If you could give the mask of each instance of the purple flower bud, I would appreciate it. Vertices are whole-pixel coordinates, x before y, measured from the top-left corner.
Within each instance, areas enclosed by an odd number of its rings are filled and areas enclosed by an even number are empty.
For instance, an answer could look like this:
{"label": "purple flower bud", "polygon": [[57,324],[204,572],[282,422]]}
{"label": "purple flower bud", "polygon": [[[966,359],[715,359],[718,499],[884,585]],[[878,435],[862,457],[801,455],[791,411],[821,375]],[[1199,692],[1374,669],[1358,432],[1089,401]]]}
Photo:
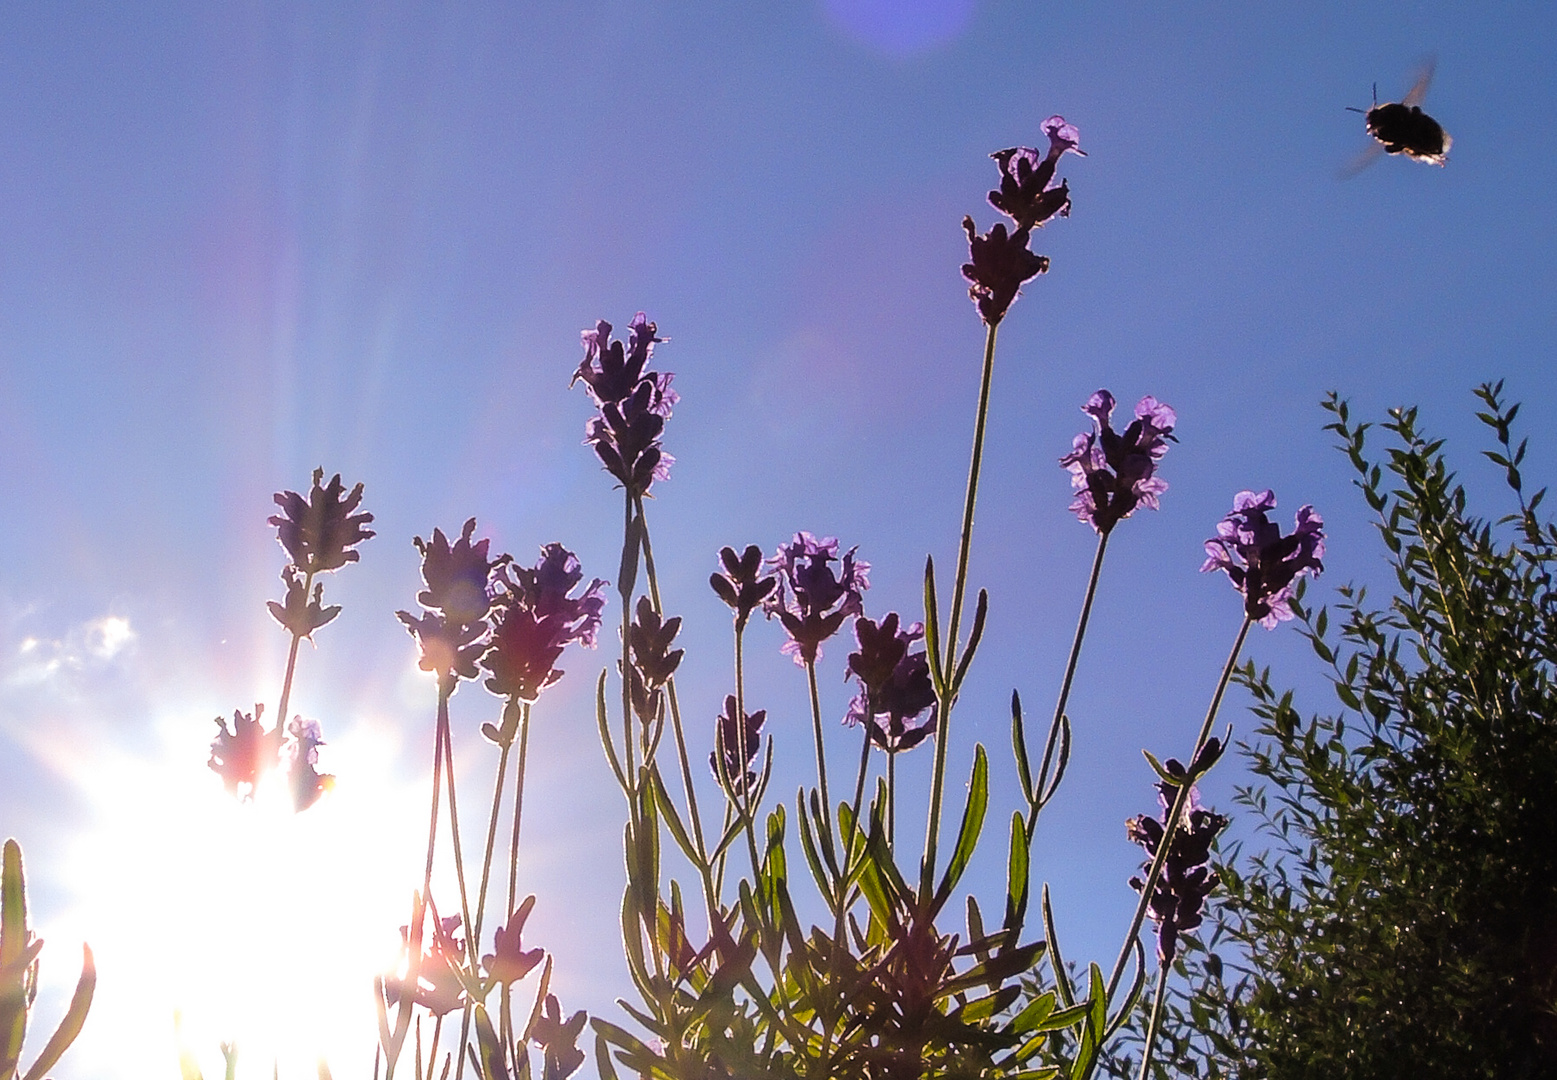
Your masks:
{"label": "purple flower bud", "polygon": [[496,983],[508,985],[525,977],[544,957],[544,949],[537,948],[526,951],[522,948],[521,937],[524,925],[535,903],[534,895],[526,898],[512,914],[506,927],[498,926],[494,937],[495,953],[482,956],[481,962],[489,977]]}
{"label": "purple flower bud", "polygon": [[579,1011],[563,1022],[559,1001],[554,994],[548,994],[539,1014],[533,1019],[530,1038],[543,1049],[545,1062],[542,1080],[565,1080],[582,1065],[586,1055],[575,1046],[587,1020],[586,1012]]}
{"label": "purple flower bud", "polygon": [[496,595],[493,603],[496,613],[490,644],[480,662],[493,674],[484,684],[496,695],[535,701],[543,689],[561,678],[563,672],[553,666],[568,644],[577,641],[593,649],[605,601],[605,581],[595,578],[580,596],[569,595],[584,577],[577,557],[560,544],[553,543],[541,548],[541,557],[534,567],[504,566],[495,578]]}
{"label": "purple flower bud", "polygon": [[257,703],[251,715],[234,710],[232,730],[228,729],[226,722],[222,717],[214,718],[220,731],[212,743],[208,766],[220,776],[227,791],[235,796],[240,794],[240,784],[244,787],[242,798],[251,800],[260,779],[277,765],[281,738],[280,731],[266,732],[262,726],[263,705]]}
{"label": "purple flower bud", "polygon": [[1028,248],[1029,230],[1021,228],[1009,234],[1004,223],[996,223],[987,234],[980,236],[971,217],[964,217],[963,227],[969,239],[970,261],[962,266],[962,274],[970,284],[969,293],[986,325],[994,326],[1002,320],[1024,283],[1048,270],[1048,257],[1033,254]]}
{"label": "purple flower bud", "polygon": [[1001,189],[989,192],[988,199],[993,207],[1013,219],[1018,230],[1030,231],[1055,216],[1068,216],[1070,205],[1068,185],[1063,181],[1056,183],[1054,177],[1059,158],[1067,151],[1086,156],[1079,148],[1079,134],[1074,125],[1068,124],[1057,114],[1045,121],[1041,128],[1050,140],[1050,147],[1045,155],[1030,147],[1014,147],[990,155],[997,162],[1001,175]]}
{"label": "purple flower bud", "polygon": [[861,614],[862,607],[861,593],[869,587],[869,564],[855,558],[856,548],[851,548],[841,557],[841,566],[836,574],[831,564],[840,562],[838,539],[831,537],[818,538],[802,530],[789,545],[782,545],[766,564],[778,572],[779,585],[763,603],[768,618],[778,617],[790,638],[780,649],[802,666],[821,657],[821,643],[838,631],[846,619]]}
{"label": "purple flower bud", "polygon": [[492,574],[508,561],[507,556],[488,558],[489,539],[471,540],[477,522],[473,518],[466,521],[459,539],[451,545],[440,529],[435,529],[430,543],[417,536],[414,542],[423,559],[422,572],[427,588],[416,597],[426,612],[418,617],[402,610],[396,615],[417,641],[421,652],[419,666],[447,681],[476,677],[475,661],[486,648],[487,616],[491,606]]}
{"label": "purple flower bud", "polygon": [[278,529],[278,538],[295,567],[306,574],[332,571],[360,558],[353,547],[376,534],[363,527],[374,520],[371,513],[354,513],[362,501],[363,485],[359,482],[348,495],[338,473],[325,485],[321,485],[324,470],[318,467],[313,474],[311,490],[306,501],[298,492],[284,491],[272,496],[283,512],[267,520]]}
{"label": "purple flower bud", "polygon": [[288,761],[288,782],[295,812],[300,812],[312,806],[320,797],[335,787],[335,776],[319,773],[316,768],[318,761],[318,747],[324,744],[321,727],[318,721],[296,717],[288,724],[285,751]]}
{"label": "purple flower bud", "polygon": [[734,610],[737,630],[744,629],[750,615],[777,587],[778,579],[772,575],[761,574],[762,561],[760,547],[750,544],[739,557],[733,548],[728,546],[721,549],[719,557],[723,570],[710,575],[710,585],[721,599]]}
{"label": "purple flower bud", "polygon": [[667,479],[674,459],[663,451],[658,440],[679,396],[670,386],[674,374],[646,370],[655,343],[665,341],[656,336],[657,327],[640,311],[630,325],[631,339],[625,350],[622,342],[611,340],[612,324],[600,320],[595,329],[581,332],[586,355],[571,381],[583,380],[600,413],[586,424],[586,445],[591,445],[607,470],[634,494],[645,494],[654,481]]}
{"label": "purple flower bud", "polygon": [[1272,490],[1260,492],[1242,491],[1235,498],[1233,510],[1217,526],[1218,535],[1205,542],[1207,558],[1200,571],[1224,570],[1245,599],[1245,614],[1270,629],[1280,621],[1294,618],[1290,603],[1296,579],[1306,573],[1316,576],[1323,570],[1324,538],[1322,518],[1307,504],[1298,510],[1294,532],[1283,538],[1278,525],[1268,520],[1267,512],[1277,505]]}
{"label": "purple flower bud", "polygon": [[750,791],[757,778],[751,767],[758,752],[762,728],[766,718],[766,710],[745,714],[737,722],[738,710],[735,695],[728,695],[716,725],[716,750],[710,754],[709,761],[715,776],[723,783],[727,781],[736,793],[745,793]]}
{"label": "purple flower bud", "polygon": [[1076,435],[1072,452],[1061,458],[1059,463],[1070,470],[1076,497],[1070,507],[1080,520],[1091,525],[1101,534],[1107,534],[1139,505],[1156,510],[1159,496],[1167,490],[1167,483],[1154,475],[1157,464],[1166,452],[1177,419],[1173,409],[1150,396],[1142,398],[1135,408],[1135,419],[1121,435],[1112,429],[1110,419],[1116,401],[1107,390],[1098,390],[1081,409],[1094,419],[1095,430]]}
{"label": "purple flower bud", "polygon": [[[1201,808],[1193,786],[1184,816],[1174,835],[1149,903],[1149,912],[1157,927],[1157,951],[1160,963],[1170,964],[1176,955],[1179,934],[1202,925],[1204,903],[1219,881],[1217,873],[1209,867],[1212,843],[1229,822],[1226,816]],[[1157,784],[1163,819],[1142,815],[1125,822],[1128,839],[1146,849],[1147,857],[1141,868],[1148,870],[1159,849],[1179,787],[1163,782]],[[1182,764],[1171,759],[1166,763],[1169,772],[1184,775]],[[1144,887],[1144,880],[1138,876],[1129,882],[1138,891]]]}
{"label": "purple flower bud", "polygon": [[868,721],[871,741],[891,754],[913,748],[936,731],[938,718],[935,695],[925,651],[909,652],[910,646],[923,637],[923,625],[915,622],[905,630],[899,629],[899,616],[893,611],[878,624],[862,616],[855,620],[855,634],[861,650],[850,654],[848,673],[858,679],[860,687],[843,720],[849,726]]}

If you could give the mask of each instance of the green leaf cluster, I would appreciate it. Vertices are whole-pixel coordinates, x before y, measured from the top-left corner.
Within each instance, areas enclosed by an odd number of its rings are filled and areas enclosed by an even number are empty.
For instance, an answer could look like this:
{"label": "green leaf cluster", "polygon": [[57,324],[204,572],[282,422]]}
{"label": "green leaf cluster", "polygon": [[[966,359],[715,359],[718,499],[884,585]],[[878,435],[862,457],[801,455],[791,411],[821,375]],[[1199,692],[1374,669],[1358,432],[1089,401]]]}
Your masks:
{"label": "green leaf cluster", "polygon": [[[1373,456],[1364,425],[1333,395],[1326,404],[1395,574],[1395,594],[1384,607],[1373,605],[1362,588],[1342,588],[1334,607],[1300,611],[1307,637],[1334,687],[1339,710],[1305,719],[1265,669],[1240,671],[1262,726],[1245,754],[1260,782],[1238,797],[1260,819],[1268,846],[1254,854],[1234,850],[1221,868],[1226,889],[1217,926],[1183,961],[1190,985],[1172,1003],[1154,1072],[1156,1076],[1502,1078],[1557,1076],[1557,615],[1557,530],[1537,516],[1545,492],[1526,493],[1521,469],[1527,445],[1511,435],[1518,405],[1504,406],[1501,383],[1477,391],[1495,444],[1484,455],[1502,470],[1513,509],[1495,522],[1473,513],[1465,484],[1449,468],[1442,441],[1423,434],[1414,408],[1390,411],[1384,457]],[[1128,1054],[1108,1062],[1115,1076],[1133,1075]]]}

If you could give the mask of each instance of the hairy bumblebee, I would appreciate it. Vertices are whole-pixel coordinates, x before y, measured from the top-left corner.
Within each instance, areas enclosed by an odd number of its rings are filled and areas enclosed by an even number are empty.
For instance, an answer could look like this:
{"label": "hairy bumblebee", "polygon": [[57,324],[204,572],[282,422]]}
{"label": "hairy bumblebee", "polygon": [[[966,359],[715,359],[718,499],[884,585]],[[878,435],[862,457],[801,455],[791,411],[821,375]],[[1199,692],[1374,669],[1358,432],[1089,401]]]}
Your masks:
{"label": "hairy bumblebee", "polygon": [[1382,154],[1402,154],[1415,161],[1441,166],[1445,164],[1452,140],[1439,123],[1420,108],[1433,75],[1434,65],[1430,63],[1425,66],[1414,85],[1400,102],[1377,103],[1376,83],[1373,106],[1366,110],[1348,107],[1349,111],[1364,113],[1366,131],[1376,142],[1343,171],[1343,176],[1353,175],[1373,162]]}

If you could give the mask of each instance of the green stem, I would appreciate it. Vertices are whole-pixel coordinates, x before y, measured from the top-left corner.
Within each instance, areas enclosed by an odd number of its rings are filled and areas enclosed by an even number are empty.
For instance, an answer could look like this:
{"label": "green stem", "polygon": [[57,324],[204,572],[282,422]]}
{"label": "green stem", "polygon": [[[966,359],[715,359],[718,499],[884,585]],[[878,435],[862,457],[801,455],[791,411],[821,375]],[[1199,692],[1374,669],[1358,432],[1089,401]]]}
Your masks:
{"label": "green stem", "polygon": [[1026,831],[1030,851],[1043,794],[1056,746],[1058,735],[1068,702],[1098,584],[1110,533],[1105,532],[1100,535],[1083,603],[1057,701],[1046,741],[1044,754],[1037,782],[1037,790],[1027,794],[1029,809]]}
{"label": "green stem", "polygon": [[438,810],[441,799],[442,756],[444,749],[444,734],[447,729],[448,717],[448,699],[452,689],[452,680],[440,675],[435,734],[435,751],[433,769],[432,803],[430,812],[429,833],[422,891],[424,899],[429,895],[436,840]]}
{"label": "green stem", "polygon": [[[698,867],[705,894],[705,900],[712,912],[718,898],[714,888],[705,839],[690,764],[675,681],[673,676],[667,682],[667,694],[683,783],[693,832],[693,839],[698,855]],[[647,582],[652,603],[657,614],[663,617],[664,610],[658,585],[656,567],[642,497],[636,501]],[[737,693],[738,703],[743,699],[740,690],[740,654],[738,637],[737,644]]]}
{"label": "green stem", "polygon": [[[981,468],[991,388],[998,324],[990,324],[987,329],[973,444],[963,512],[952,604],[942,668],[948,681],[953,679],[957,664],[960,617],[965,596],[978,484]],[[928,895],[933,885],[942,805],[950,719],[953,698],[948,685],[944,699],[938,701],[938,729],[924,852],[921,868],[921,892]]]}
{"label": "green stem", "polygon": [[[622,608],[621,621],[621,699],[624,736],[624,773],[629,789],[630,814],[635,818],[637,813],[637,772],[634,759],[630,686],[631,670],[629,633],[631,622],[631,606],[634,582],[624,580],[617,583]],[[624,515],[623,565],[627,564],[627,548],[633,540],[634,499],[630,490],[626,494]]]}
{"label": "green stem", "polygon": [[[490,814],[474,923],[469,936],[479,942],[485,910],[495,838],[500,812],[501,797],[508,759],[511,751],[511,742],[502,744]],[[477,955],[472,949],[471,956],[473,963]],[[504,911],[505,919],[508,913]]]}
{"label": "green stem", "polygon": [[819,827],[831,830],[830,820],[833,810],[830,802],[825,755],[819,695],[814,658],[806,662],[815,744],[819,785],[823,815]]}
{"label": "green stem", "polygon": [[516,910],[517,866],[522,818],[522,812],[527,761],[527,746],[531,715],[531,703],[525,702],[522,707],[519,743],[519,756],[516,769],[515,805],[510,845],[506,916]]}
{"label": "green stem", "polygon": [[987,331],[973,445],[962,520],[958,559],[946,645],[946,657],[944,669],[949,675],[955,668],[958,645],[957,638],[965,593],[978,483],[980,475],[989,401],[991,392],[997,325],[989,325]]}
{"label": "green stem", "polygon": [[1171,966],[1168,962],[1160,964],[1158,985],[1155,993],[1147,1029],[1144,1036],[1143,1053],[1139,1075],[1139,1080],[1147,1080],[1153,1056],[1155,1038],[1161,1017]]}
{"label": "green stem", "polygon": [[[887,779],[887,806],[888,848],[895,853],[895,760],[897,755],[896,751],[888,750]],[[927,887],[921,890],[924,895],[929,896]]]}
{"label": "green stem", "polygon": [[[1187,783],[1179,787],[1164,826],[1164,832],[1142,887],[1136,910],[1107,984],[1105,999],[1111,1003],[1123,975],[1146,914],[1156,884],[1160,877],[1174,837],[1180,825],[1189,801],[1192,784]],[[1207,741],[1228,684],[1252,622],[1246,614],[1225,665],[1190,757],[1192,763]]]}
{"label": "green stem", "polygon": [[[449,816],[456,874],[461,906],[462,925],[468,929],[471,925],[471,920],[459,827],[458,822],[456,790],[451,737],[446,716],[444,716],[444,740],[445,748],[444,761],[447,783],[447,796],[450,812]],[[467,932],[467,937],[473,965],[478,945]]]}
{"label": "green stem", "polygon": [[[277,712],[276,725],[274,731],[276,744],[279,746],[285,734],[287,713],[290,701],[300,643],[303,636],[293,631],[285,675]],[[306,605],[316,572],[311,570],[306,573],[303,594]]]}

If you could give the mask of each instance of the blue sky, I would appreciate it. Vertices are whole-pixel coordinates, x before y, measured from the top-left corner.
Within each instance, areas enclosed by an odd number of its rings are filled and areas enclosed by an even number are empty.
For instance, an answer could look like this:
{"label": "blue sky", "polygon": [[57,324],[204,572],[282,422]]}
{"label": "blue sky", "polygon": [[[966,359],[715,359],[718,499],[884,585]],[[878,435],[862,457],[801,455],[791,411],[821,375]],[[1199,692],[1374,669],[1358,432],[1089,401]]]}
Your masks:
{"label": "blue sky", "polygon": [[[799,529],[838,536],[874,565],[867,611],[914,608],[925,553],[952,562],[983,335],[960,278],[963,214],[990,225],[991,150],[1036,141],[1050,113],[1077,123],[1088,158],[1065,158],[1075,209],[1036,238],[1054,266],[1019,299],[1002,330],[972,580],[993,592],[990,632],[955,718],[952,774],[965,777],[974,738],[991,746],[1001,818],[1015,801],[1005,743],[1011,688],[1039,715],[1050,708],[1093,548],[1059,466],[1091,391],[1108,386],[1126,407],[1149,392],[1179,410],[1162,509],[1125,522],[1114,539],[1075,699],[1076,763],[1040,832],[1038,874],[1052,883],[1068,956],[1110,961],[1133,903],[1122,819],[1153,804],[1141,749],[1186,751],[1240,616],[1226,581],[1199,575],[1200,545],[1240,488],[1275,488],[1283,517],[1312,502],[1330,523],[1327,589],[1348,580],[1388,585],[1380,552],[1317,402],[1333,387],[1367,417],[1412,402],[1477,486],[1496,480],[1471,417],[1473,386],[1500,377],[1527,408],[1532,479],[1552,476],[1553,228],[1556,18],[1544,5],[1128,5],[1072,11],[990,0],[502,4],[9,4],[0,15],[0,486],[12,524],[0,534],[0,832],[23,839],[46,950],[46,992],[56,995],[109,887],[156,895],[156,880],[84,878],[79,852],[138,796],[133,781],[105,800],[103,770],[216,784],[203,767],[212,716],[276,697],[287,643],[263,608],[278,588],[270,493],[305,485],[316,464],[363,483],[379,536],[327,588],[346,611],[303,656],[295,707],[322,723],[345,792],[354,766],[415,791],[431,749],[432,688],[412,675],[412,644],[392,615],[419,587],[411,537],[476,516],[496,547],[527,559],[553,539],[578,551],[587,572],[613,577],[621,507],[581,438],[589,403],[568,385],[582,327],[646,310],[671,340],[657,354],[683,396],[665,439],[678,464],[649,511],[669,608],[686,618],[682,700],[706,737],[729,682],[726,613],[705,583],[720,545],[775,547]],[[621,805],[597,747],[589,697],[605,654],[570,653],[567,678],[538,707],[523,872],[540,899],[531,927],[555,951],[564,1003],[604,1010],[629,986],[615,952]],[[1400,98],[1427,56],[1439,62],[1427,106],[1456,140],[1444,170],[1388,158],[1346,183],[1335,174],[1368,143],[1353,107]],[[750,633],[750,701],[768,708],[789,793],[809,769],[804,683],[770,624]],[[1291,629],[1255,634],[1248,654],[1325,706],[1310,657]],[[462,769],[490,769],[473,732],[494,706],[472,687],[454,701]],[[387,811],[378,828],[390,877],[414,887],[417,839]],[[98,1016],[78,1049],[78,1076],[123,1076]],[[824,705],[843,714],[842,647],[823,662]],[[1231,761],[1207,788],[1224,810],[1239,772]],[[980,865],[988,907],[1004,868]],[[1236,696],[1226,716],[1249,730]]]}

